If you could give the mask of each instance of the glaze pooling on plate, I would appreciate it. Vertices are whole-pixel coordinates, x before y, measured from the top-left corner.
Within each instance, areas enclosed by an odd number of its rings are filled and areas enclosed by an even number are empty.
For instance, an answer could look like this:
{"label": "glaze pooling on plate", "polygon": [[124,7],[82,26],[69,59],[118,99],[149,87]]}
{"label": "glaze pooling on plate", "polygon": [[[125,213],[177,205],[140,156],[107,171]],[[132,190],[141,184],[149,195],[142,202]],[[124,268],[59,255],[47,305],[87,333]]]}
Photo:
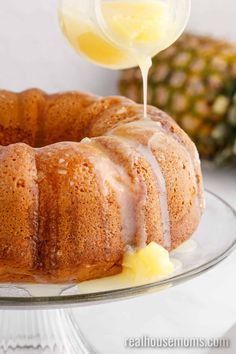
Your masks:
{"label": "glaze pooling on plate", "polygon": [[200,169],[194,173],[193,162],[196,158],[196,151],[192,142],[170,117],[156,108],[147,107],[148,119],[143,118],[143,107],[123,97],[98,97],[77,92],[72,92],[50,95],[38,90],[30,90],[17,94],[5,91],[0,96],[0,145],[7,145],[0,147],[0,281],[22,282],[71,283],[118,274],[121,270],[121,262],[128,247],[138,249],[155,242],[170,251],[189,238],[198,227],[202,211],[198,198],[198,190],[203,196]]}
{"label": "glaze pooling on plate", "polygon": [[[30,296],[35,297],[54,296],[80,294],[86,294],[104,291],[119,289],[152,283],[161,280],[165,278],[158,276],[155,279],[147,280],[141,283],[136,283],[128,280],[121,282],[119,275],[117,276],[109,277],[100,279],[83,282],[77,285],[71,284],[64,285],[62,284],[55,285],[41,284],[23,284],[19,286],[19,289],[25,290]],[[189,239],[191,240],[186,241],[184,245],[179,247],[174,251],[175,255],[173,258],[170,253],[171,261],[174,266],[173,274],[179,273],[182,269],[183,265],[181,261],[181,253],[190,254],[196,250],[197,246],[197,241]],[[179,259],[177,258],[176,254],[180,254]]]}

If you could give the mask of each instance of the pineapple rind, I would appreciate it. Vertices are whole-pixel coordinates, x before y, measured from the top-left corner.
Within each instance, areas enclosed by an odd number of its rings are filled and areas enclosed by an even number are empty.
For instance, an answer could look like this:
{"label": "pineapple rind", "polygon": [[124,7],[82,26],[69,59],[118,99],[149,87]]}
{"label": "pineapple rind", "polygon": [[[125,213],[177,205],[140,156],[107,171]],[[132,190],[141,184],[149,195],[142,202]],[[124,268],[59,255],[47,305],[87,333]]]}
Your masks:
{"label": "pineapple rind", "polygon": [[[185,33],[176,43],[153,59],[153,65],[150,71],[149,82],[148,103],[168,112],[190,136],[197,145],[200,154],[203,158],[212,159],[219,163],[236,160],[235,146],[236,142],[236,46],[226,41]],[[120,83],[120,93],[138,102],[142,102],[142,78],[138,68],[123,71]]]}

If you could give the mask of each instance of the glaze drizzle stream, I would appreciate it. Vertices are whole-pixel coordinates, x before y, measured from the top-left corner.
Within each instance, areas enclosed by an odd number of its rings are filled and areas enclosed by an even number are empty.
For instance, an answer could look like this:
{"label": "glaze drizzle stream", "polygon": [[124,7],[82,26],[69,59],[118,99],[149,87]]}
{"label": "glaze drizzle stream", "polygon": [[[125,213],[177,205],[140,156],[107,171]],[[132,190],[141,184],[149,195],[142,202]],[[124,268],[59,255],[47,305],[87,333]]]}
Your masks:
{"label": "glaze drizzle stream", "polygon": [[[161,213],[162,217],[163,233],[164,243],[164,247],[169,248],[171,247],[170,222],[167,198],[167,193],[165,179],[163,175],[159,164],[157,160],[153,154],[151,145],[149,140],[148,145],[141,144],[135,141],[128,133],[124,135],[123,133],[118,132],[119,127],[112,130],[112,134],[118,136],[122,141],[126,142],[136,150],[140,155],[144,157],[151,167],[156,179],[159,190],[159,194]],[[141,245],[145,245],[147,240],[147,236],[145,233],[145,239],[141,239]],[[138,122],[132,123],[127,123],[127,125],[137,124]],[[146,125],[146,120],[142,122]]]}
{"label": "glaze drizzle stream", "polygon": [[104,196],[107,197],[109,192],[108,185],[115,191],[117,199],[119,202],[121,217],[121,224],[124,241],[126,245],[134,245],[134,237],[136,230],[135,216],[134,199],[135,198],[132,191],[130,179],[126,171],[122,166],[115,163],[110,158],[106,152],[102,147],[96,140],[92,139],[85,139],[81,142],[84,143],[84,148],[82,147],[83,145],[81,144],[80,148],[84,149],[85,149],[88,154],[88,158],[94,166],[95,171],[98,179],[102,188]]}

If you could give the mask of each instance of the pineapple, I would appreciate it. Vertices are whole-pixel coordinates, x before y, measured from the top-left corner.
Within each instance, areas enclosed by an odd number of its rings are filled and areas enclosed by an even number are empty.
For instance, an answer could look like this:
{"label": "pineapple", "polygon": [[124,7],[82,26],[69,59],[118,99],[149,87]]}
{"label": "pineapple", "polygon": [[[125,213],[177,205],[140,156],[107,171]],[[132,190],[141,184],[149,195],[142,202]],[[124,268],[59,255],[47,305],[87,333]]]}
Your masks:
{"label": "pineapple", "polygon": [[[149,76],[149,82],[148,103],[164,110],[170,114],[191,137],[196,143],[202,158],[213,159],[219,163],[231,161],[236,162],[236,47],[225,41],[186,33],[172,46],[155,57]],[[138,102],[142,102],[142,78],[138,68],[123,71],[120,82],[120,93]]]}

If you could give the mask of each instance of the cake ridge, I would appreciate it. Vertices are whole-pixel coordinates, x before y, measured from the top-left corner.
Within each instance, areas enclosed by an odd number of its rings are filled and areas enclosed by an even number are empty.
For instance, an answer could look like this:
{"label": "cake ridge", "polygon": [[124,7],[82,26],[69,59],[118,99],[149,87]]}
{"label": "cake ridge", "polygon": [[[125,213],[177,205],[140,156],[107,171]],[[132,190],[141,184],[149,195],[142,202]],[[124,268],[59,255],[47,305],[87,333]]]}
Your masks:
{"label": "cake ridge", "polygon": [[[107,192],[104,186],[107,181],[114,189],[118,198],[121,211],[121,223],[122,231],[124,235],[124,241],[125,245],[134,246],[135,225],[135,221],[134,202],[134,197],[132,191],[129,190],[128,186],[130,187],[131,183],[130,179],[126,171],[120,166],[110,159],[108,154],[96,138],[86,140],[84,139],[81,142],[98,150],[104,154],[100,157],[95,155],[88,159],[94,164],[95,170],[97,170],[97,176],[103,181],[102,183],[105,196]],[[80,145],[81,150],[82,145]]]}
{"label": "cake ridge", "polygon": [[[144,144],[138,143],[128,135],[121,135],[118,133],[119,138],[125,141],[129,144],[134,147],[134,148],[139,154],[145,158],[150,165],[154,174],[158,185],[160,189],[159,194],[160,203],[161,209],[162,221],[163,229],[164,243],[164,247],[170,249],[171,247],[170,224],[169,219],[169,213],[167,203],[167,195],[165,183],[165,180],[161,171],[161,169],[155,157],[153,156],[152,151],[150,146],[145,146]],[[141,241],[140,246],[143,247],[147,244],[147,236],[146,232]],[[111,132],[116,135],[116,128]]]}
{"label": "cake ridge", "polygon": [[[104,98],[78,92],[71,92],[49,95],[36,89],[17,94],[0,90],[0,270],[0,281],[39,282],[56,282],[81,281],[115,274],[121,271],[122,258],[127,249],[126,242],[134,247],[142,247],[153,241],[171,250],[189,238],[198,226],[203,207],[203,191],[199,157],[192,142],[170,117],[155,107],[148,107],[149,120],[143,119],[143,107],[128,99],[116,96]],[[198,187],[200,209],[197,205],[196,187]],[[96,172],[95,164],[100,164]],[[161,189],[158,183],[161,179]],[[95,156],[93,162],[91,156]]]}
{"label": "cake ridge", "polygon": [[199,183],[197,177],[197,170],[199,170],[200,166],[200,161],[196,147],[194,153],[195,154],[194,158],[186,145],[177,133],[169,130],[161,124],[161,122],[153,120],[149,115],[147,120],[136,120],[132,122],[124,123],[130,126],[136,127],[138,128],[142,127],[154,131],[154,135],[151,139],[155,140],[155,134],[158,134],[158,131],[169,134],[170,137],[174,139],[181,144],[181,145],[185,150],[189,156],[189,160],[192,166],[194,178],[195,178],[197,191],[197,197],[199,205],[199,216],[204,208],[204,201],[203,197],[202,192],[199,187]]}
{"label": "cake ridge", "polygon": [[39,245],[39,231],[40,225],[39,214],[40,216],[39,209],[40,209],[39,204],[40,200],[39,195],[38,176],[38,171],[36,159],[36,153],[34,150],[33,157],[33,163],[32,163],[35,170],[35,179],[37,198],[37,202],[35,206],[34,214],[35,214],[37,219],[36,224],[36,231],[32,238],[35,243],[35,256],[33,268],[36,269],[37,269],[40,262]]}
{"label": "cake ridge", "polygon": [[[133,204],[135,200],[136,205],[132,213],[132,220],[135,220],[135,227],[132,229],[135,230],[132,238],[134,242],[126,245],[132,248],[137,247],[143,247],[144,243],[139,240],[147,239],[144,222],[145,218],[143,209],[146,203],[147,195],[146,185],[137,180],[137,175],[135,178],[133,174],[134,180],[134,194],[141,196],[139,199],[133,195]],[[116,136],[112,135],[107,135],[103,139],[108,137],[113,139],[117,143],[121,143],[126,150],[130,149],[130,145],[126,144],[120,139]],[[137,160],[137,155],[136,157],[135,150],[128,154],[131,159],[132,171],[133,169],[134,161]],[[106,154],[113,160],[114,160],[108,152],[108,148],[106,146],[103,151],[106,150]],[[104,141],[98,141],[99,145],[103,146]],[[133,239],[135,235],[135,240]]]}
{"label": "cake ridge", "polygon": [[[195,177],[197,186],[200,211],[201,214],[203,212],[205,207],[205,203],[202,184],[201,177],[201,167],[199,155],[196,147],[190,140],[186,133],[176,124],[175,125],[173,119],[171,127],[169,127],[161,122],[161,126],[163,130],[171,136],[183,146],[183,147],[189,155],[191,163],[193,164],[195,173]],[[154,122],[155,122],[157,118],[156,115],[151,115],[149,118]],[[169,118],[166,113],[163,112],[163,115]],[[191,144],[188,143],[191,142]]]}

